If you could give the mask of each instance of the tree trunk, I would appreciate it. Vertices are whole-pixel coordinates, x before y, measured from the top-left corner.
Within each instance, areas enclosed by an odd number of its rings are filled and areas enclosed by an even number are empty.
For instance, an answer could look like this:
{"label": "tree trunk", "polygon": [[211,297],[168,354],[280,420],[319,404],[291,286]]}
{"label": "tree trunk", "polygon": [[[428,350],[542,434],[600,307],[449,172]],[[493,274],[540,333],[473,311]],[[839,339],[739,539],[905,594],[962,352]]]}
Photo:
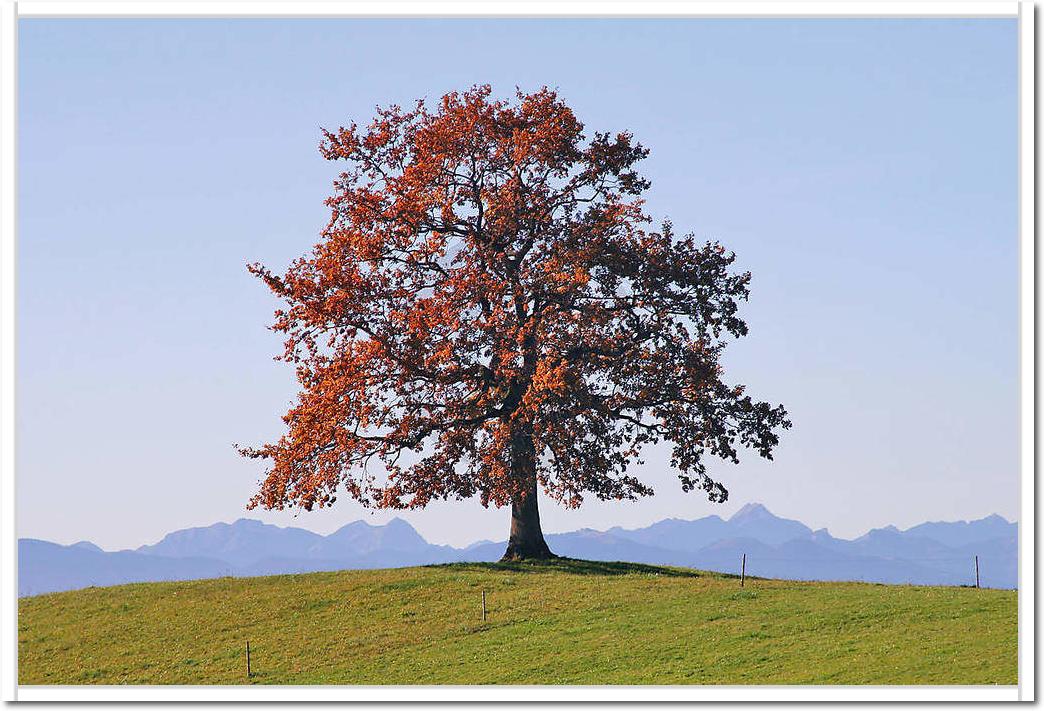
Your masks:
{"label": "tree trunk", "polygon": [[535,452],[531,434],[526,433],[515,436],[512,441],[512,477],[521,485],[512,499],[511,525],[508,545],[501,561],[516,561],[528,559],[548,559],[556,557],[549,549],[544,539],[541,528],[538,507]]}

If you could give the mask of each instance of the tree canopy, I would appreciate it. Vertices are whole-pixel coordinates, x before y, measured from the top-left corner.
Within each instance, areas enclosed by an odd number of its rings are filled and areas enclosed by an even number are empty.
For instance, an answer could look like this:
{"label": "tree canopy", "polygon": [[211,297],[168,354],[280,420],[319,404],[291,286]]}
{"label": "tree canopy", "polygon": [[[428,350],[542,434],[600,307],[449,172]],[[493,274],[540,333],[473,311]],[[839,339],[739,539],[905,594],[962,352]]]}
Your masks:
{"label": "tree canopy", "polygon": [[[587,495],[623,501],[654,493],[628,470],[646,446],[668,442],[682,490],[702,489],[712,501],[725,501],[728,490],[706,472],[707,455],[735,462],[742,447],[771,459],[781,429],[791,426],[784,407],[753,400],[742,386],[726,384],[720,358],[728,341],[748,334],[737,305],[747,299],[751,274],[733,270],[735,256],[719,244],[677,234],[669,221],[654,229],[640,197],[651,185],[635,169],[648,152],[628,132],[587,134],[572,110],[550,89],[495,100],[488,85],[446,95],[432,109],[422,100],[411,108],[384,107],[365,129],[353,124],[323,133],[322,156],[346,164],[327,203],[332,217],[314,249],[280,275],[257,263],[249,267],[284,303],[272,328],[286,337],[282,358],[293,364],[302,390],[284,419],[288,430],[278,441],[240,451],[268,462],[266,477],[250,505],[271,508],[328,506],[343,491],[368,507],[421,508],[433,499],[478,497],[483,506],[513,506],[512,539],[533,538],[537,486],[567,507],[578,507]],[[514,557],[525,557],[533,546],[517,542]]]}

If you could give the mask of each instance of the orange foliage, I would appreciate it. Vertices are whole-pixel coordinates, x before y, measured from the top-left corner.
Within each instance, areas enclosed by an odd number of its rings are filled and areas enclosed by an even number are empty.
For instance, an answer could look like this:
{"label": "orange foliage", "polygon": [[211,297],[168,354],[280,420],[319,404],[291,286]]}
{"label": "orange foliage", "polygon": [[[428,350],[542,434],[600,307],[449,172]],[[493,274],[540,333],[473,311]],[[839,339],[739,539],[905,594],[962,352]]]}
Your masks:
{"label": "orange foliage", "polygon": [[724,500],[728,493],[704,471],[705,453],[736,462],[741,444],[771,459],[779,428],[790,427],[783,406],[769,406],[722,382],[719,361],[727,338],[747,334],[736,303],[747,298],[750,274],[731,272],[734,256],[718,245],[675,235],[669,222],[651,231],[639,196],[650,186],[633,168],[648,152],[627,133],[586,135],[572,110],[549,89],[496,101],[486,86],[446,95],[436,107],[382,108],[369,126],[324,131],[321,154],[348,166],[335,182],[329,225],[311,254],[292,263],[281,277],[258,264],[249,266],[286,304],[272,327],[286,336],[284,359],[295,364],[301,387],[297,402],[284,417],[288,430],[277,442],[240,451],[269,462],[266,478],[250,505],[271,508],[328,506],[341,488],[368,507],[421,507],[433,499],[479,496],[483,505],[511,503],[535,478],[549,495],[568,506],[579,506],[587,492],[603,499],[632,499],[653,491],[626,471],[645,445],[668,441],[683,489],[703,488],[712,500]]}

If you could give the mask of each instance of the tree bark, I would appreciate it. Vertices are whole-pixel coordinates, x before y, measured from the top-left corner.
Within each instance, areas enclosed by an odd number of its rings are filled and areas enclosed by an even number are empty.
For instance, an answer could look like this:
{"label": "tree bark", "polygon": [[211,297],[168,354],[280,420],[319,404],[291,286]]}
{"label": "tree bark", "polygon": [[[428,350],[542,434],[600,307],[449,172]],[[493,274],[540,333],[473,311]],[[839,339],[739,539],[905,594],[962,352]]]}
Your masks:
{"label": "tree bark", "polygon": [[532,436],[526,432],[513,437],[511,448],[512,476],[519,485],[518,490],[512,498],[511,526],[508,545],[501,561],[516,561],[530,559],[550,559],[556,557],[550,550],[545,541],[541,529],[538,506],[535,452]]}

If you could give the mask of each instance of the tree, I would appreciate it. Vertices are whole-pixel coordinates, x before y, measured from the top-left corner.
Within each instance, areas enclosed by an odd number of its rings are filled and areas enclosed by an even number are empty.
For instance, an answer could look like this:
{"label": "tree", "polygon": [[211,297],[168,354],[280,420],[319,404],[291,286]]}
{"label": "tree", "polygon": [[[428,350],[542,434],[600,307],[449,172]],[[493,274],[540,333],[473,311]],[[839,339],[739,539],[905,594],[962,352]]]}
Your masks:
{"label": "tree", "polygon": [[725,385],[720,361],[727,339],[748,333],[736,305],[747,298],[750,274],[731,271],[735,257],[720,245],[676,235],[669,221],[653,232],[640,196],[650,185],[634,168],[649,153],[627,133],[583,135],[583,126],[554,91],[517,92],[515,101],[493,100],[488,85],[446,95],[433,111],[420,100],[413,109],[385,108],[364,130],[354,125],[323,133],[322,156],[348,164],[329,199],[332,217],[313,253],[292,263],[281,277],[258,263],[249,266],[285,303],[272,328],[286,336],[284,359],[294,364],[302,392],[283,420],[289,429],[277,442],[239,451],[269,461],[266,477],[249,506],[314,508],[333,504],[340,488],[368,507],[421,508],[433,499],[479,497],[483,506],[511,506],[511,529],[505,559],[552,557],[538,521],[538,487],[567,507],[578,507],[588,492],[601,499],[631,500],[654,492],[627,471],[646,445],[669,442],[683,490],[704,489],[712,501],[725,501],[728,491],[705,471],[706,453],[737,463],[737,447],[749,447],[770,460],[780,429],[790,427],[784,407],[753,401],[740,386]]}

